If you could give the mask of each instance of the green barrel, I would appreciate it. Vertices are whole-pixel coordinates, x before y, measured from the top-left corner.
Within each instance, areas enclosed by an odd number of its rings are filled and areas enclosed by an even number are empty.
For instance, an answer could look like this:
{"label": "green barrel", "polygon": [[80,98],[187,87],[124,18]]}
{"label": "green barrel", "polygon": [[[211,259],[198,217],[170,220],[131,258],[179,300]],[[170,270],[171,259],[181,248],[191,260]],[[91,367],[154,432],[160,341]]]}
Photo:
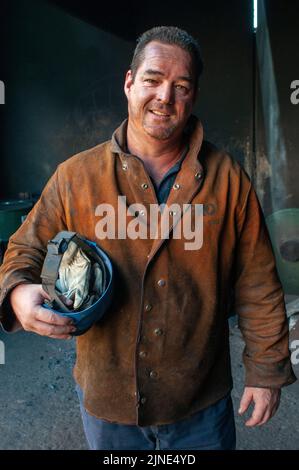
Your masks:
{"label": "green barrel", "polygon": [[9,238],[19,227],[33,206],[33,202],[29,200],[12,200],[8,201],[0,201],[0,240],[6,242]]}
{"label": "green barrel", "polygon": [[279,276],[282,283],[285,294],[299,295],[299,208],[289,208],[280,210],[273,213],[266,218],[266,222],[269,232],[275,255]]}

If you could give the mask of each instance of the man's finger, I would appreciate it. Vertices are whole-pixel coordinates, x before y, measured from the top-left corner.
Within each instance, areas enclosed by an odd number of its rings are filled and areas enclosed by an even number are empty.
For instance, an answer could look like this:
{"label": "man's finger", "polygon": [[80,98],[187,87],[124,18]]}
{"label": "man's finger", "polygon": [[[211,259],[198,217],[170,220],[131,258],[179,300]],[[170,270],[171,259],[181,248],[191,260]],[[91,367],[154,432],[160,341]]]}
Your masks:
{"label": "man's finger", "polygon": [[264,424],[269,421],[272,416],[272,414],[270,410],[266,410],[266,411],[262,419],[257,425],[260,426]]}
{"label": "man's finger", "polygon": [[245,422],[245,425],[249,427],[255,426],[261,423],[268,409],[267,407],[256,403],[252,414],[250,418]]}
{"label": "man's finger", "polygon": [[63,326],[64,325],[73,325],[73,320],[67,317],[64,317],[57,314],[41,306],[36,308],[36,319],[42,322],[44,322],[50,324]]}
{"label": "man's finger", "polygon": [[42,321],[36,320],[32,326],[31,330],[43,336],[53,337],[60,336],[69,336],[73,333],[74,333],[76,329],[74,326],[66,325],[58,325],[46,323]]}
{"label": "man's finger", "polygon": [[251,391],[245,389],[243,395],[241,399],[240,406],[238,412],[241,416],[247,410],[252,400],[252,398],[253,396]]}
{"label": "man's finger", "polygon": [[51,339],[69,340],[73,338],[73,336],[69,335],[53,335],[55,336],[50,336]]}
{"label": "man's finger", "polygon": [[68,298],[63,295],[60,295],[59,297],[64,304],[68,307],[72,307],[74,303],[74,301],[72,299]]}
{"label": "man's finger", "polygon": [[275,415],[279,407],[280,401],[279,399],[275,404],[271,411],[271,418]]}
{"label": "man's finger", "polygon": [[51,299],[49,295],[43,288],[41,284],[39,285],[40,291],[41,296],[48,300],[52,300]]}

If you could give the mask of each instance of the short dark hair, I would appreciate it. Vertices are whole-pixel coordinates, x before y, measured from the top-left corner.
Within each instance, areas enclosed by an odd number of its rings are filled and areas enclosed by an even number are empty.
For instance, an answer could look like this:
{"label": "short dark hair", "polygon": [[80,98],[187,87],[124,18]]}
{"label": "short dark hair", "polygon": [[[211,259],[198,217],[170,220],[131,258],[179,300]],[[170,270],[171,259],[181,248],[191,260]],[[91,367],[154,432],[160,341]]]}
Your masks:
{"label": "short dark hair", "polygon": [[199,44],[192,36],[185,31],[177,27],[171,26],[157,26],[145,32],[137,39],[137,43],[131,64],[131,68],[133,79],[134,80],[138,69],[144,58],[144,50],[147,44],[153,41],[161,42],[165,44],[176,45],[188,52],[192,58],[195,76],[195,88],[197,88],[198,80],[203,70],[203,62]]}

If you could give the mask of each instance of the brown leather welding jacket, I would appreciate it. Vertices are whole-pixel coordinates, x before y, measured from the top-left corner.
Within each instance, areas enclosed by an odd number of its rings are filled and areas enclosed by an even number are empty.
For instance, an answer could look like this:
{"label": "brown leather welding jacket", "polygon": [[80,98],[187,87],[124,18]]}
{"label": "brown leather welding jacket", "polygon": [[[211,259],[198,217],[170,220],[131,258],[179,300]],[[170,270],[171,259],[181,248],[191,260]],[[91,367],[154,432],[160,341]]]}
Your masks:
{"label": "brown leather welding jacket", "polygon": [[[127,204],[142,203],[147,210],[150,204],[157,204],[154,187],[141,159],[126,153],[126,121],[116,130],[111,140],[79,154],[60,164],[46,186],[39,200],[19,230],[11,237],[1,272],[2,322],[8,324],[10,317],[7,293],[19,283],[40,283],[40,271],[45,256],[47,242],[62,230],[75,231],[102,247],[114,263],[116,278],[113,304],[103,320],[77,339],[77,358],[73,376],[84,391],[86,408],[91,414],[108,421],[142,426],[171,423],[187,417],[224,397],[232,389],[227,316],[229,311],[232,288],[235,296],[234,310],[239,316],[239,324],[246,343],[244,358],[247,386],[280,387],[294,381],[288,350],[288,332],[282,288],[277,276],[274,258],[259,203],[251,183],[243,169],[230,156],[204,141],[201,123],[193,118],[194,127],[190,137],[189,148],[166,204],[203,204],[203,246],[196,250],[185,250],[185,239],[173,238],[170,223],[169,237],[162,239],[116,239],[99,239],[96,234],[101,217],[98,205],[108,203],[117,208],[118,196],[125,195]],[[136,217],[136,213],[126,218],[128,223]]]}

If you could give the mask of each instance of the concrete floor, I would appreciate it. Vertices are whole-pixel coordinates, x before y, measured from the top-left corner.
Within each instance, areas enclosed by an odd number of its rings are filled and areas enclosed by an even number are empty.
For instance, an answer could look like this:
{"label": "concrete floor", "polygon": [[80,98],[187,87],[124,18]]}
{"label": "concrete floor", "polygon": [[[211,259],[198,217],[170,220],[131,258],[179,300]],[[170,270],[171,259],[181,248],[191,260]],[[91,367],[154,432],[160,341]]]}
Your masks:
{"label": "concrete floor", "polygon": [[[73,386],[72,369],[75,357],[75,340],[65,341],[53,340],[24,332],[8,335],[0,332],[0,338],[5,344],[5,364],[0,364],[0,449],[86,449],[87,447],[82,428],[77,399]],[[237,434],[237,449],[299,449],[299,431],[298,427],[299,417],[299,382],[283,389],[281,404],[276,416],[265,426],[250,430],[243,425],[244,419],[236,416]],[[231,328],[231,350],[235,387],[233,391],[234,406],[237,411],[243,387],[243,367],[241,361],[243,343],[238,328]]]}

